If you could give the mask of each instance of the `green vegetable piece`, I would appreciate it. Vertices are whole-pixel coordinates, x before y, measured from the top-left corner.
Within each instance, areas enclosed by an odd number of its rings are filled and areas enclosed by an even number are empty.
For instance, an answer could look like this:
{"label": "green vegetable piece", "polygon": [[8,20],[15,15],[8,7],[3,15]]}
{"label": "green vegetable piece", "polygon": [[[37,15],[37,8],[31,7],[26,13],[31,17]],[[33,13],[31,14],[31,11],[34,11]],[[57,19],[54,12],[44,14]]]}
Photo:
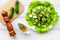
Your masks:
{"label": "green vegetable piece", "polygon": [[29,21],[27,21],[30,26],[31,26],[33,25],[34,24]]}
{"label": "green vegetable piece", "polygon": [[15,8],[11,7],[9,15],[9,18],[12,18],[14,13],[14,9]]}
{"label": "green vegetable piece", "polygon": [[19,1],[16,1],[15,4],[15,8],[14,9],[17,15],[19,12]]}
{"label": "green vegetable piece", "polygon": [[[58,19],[58,15],[55,10],[53,6],[50,2],[45,2],[47,1],[42,2],[38,0],[32,0],[34,1],[30,2],[29,9],[27,13],[26,14],[25,19],[26,19],[28,24],[33,27],[34,26],[35,27],[35,31],[39,32],[40,33],[46,32],[49,31],[50,28],[56,23]],[[31,17],[30,13],[31,14],[33,15]],[[30,18],[29,16],[30,15]]]}

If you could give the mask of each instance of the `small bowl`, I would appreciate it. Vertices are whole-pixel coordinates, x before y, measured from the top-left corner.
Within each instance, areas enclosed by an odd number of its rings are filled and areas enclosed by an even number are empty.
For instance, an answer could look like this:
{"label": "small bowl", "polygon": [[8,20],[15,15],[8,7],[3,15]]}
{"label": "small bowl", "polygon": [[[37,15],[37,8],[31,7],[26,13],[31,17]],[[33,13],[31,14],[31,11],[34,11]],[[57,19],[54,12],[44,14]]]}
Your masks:
{"label": "small bowl", "polygon": [[[29,31],[28,26],[27,28],[24,24],[18,23],[19,28],[22,33],[26,35],[30,35],[31,33]],[[23,25],[22,28],[23,26],[26,27],[26,31],[22,31],[21,29],[21,25]]]}

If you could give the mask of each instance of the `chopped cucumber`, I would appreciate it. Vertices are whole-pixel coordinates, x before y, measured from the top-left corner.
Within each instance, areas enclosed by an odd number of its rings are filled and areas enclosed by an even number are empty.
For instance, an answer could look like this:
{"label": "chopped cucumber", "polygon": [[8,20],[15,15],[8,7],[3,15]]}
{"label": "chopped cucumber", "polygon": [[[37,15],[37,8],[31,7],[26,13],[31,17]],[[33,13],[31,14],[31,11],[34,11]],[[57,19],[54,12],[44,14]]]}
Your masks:
{"label": "chopped cucumber", "polygon": [[[54,9],[53,5],[49,2],[44,1],[46,2],[44,2],[38,1],[35,1],[31,2],[29,6],[29,10],[26,14],[25,18],[28,18],[28,20],[27,20],[29,25],[31,26],[35,26],[35,31],[43,33],[41,32],[47,32],[50,28],[50,26],[53,26],[58,19],[58,16],[55,10]],[[29,14],[29,15],[28,16],[28,14]]]}
{"label": "chopped cucumber", "polygon": [[34,15],[30,14],[29,13],[29,17],[32,17]]}

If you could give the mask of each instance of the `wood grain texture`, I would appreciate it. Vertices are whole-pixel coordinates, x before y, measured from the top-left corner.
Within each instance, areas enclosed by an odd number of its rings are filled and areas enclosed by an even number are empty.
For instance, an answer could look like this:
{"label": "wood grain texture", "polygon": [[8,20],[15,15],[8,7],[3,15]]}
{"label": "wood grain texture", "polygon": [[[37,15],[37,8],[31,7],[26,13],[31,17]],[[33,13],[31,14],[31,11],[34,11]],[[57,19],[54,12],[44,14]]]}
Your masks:
{"label": "wood grain texture", "polygon": [[[9,14],[10,8],[13,7],[14,7],[15,3],[16,0],[8,0],[5,4],[0,7],[0,22],[2,22],[4,24],[3,18],[2,18],[1,14],[3,10],[8,12],[8,16]],[[11,22],[17,17],[24,11],[24,7],[22,3],[20,1],[19,8],[19,14],[14,13],[14,15],[12,19],[11,18]]]}
{"label": "wood grain texture", "polygon": [[50,30],[50,31],[46,33],[41,33],[43,34],[39,33],[38,33],[32,30],[30,30],[31,34],[32,35],[25,35],[18,30],[15,30],[17,35],[16,34],[16,39],[14,40],[60,40],[60,36],[59,33],[60,35],[60,30]]}
{"label": "wood grain texture", "polygon": [[[0,22],[0,40],[60,40],[60,18],[58,21],[50,31],[46,33],[40,34],[32,30],[30,30],[31,34],[32,35],[25,36],[27,35],[22,34],[19,29],[17,24],[20,23],[26,24],[28,27],[28,23],[27,25],[26,21],[24,17],[28,9],[28,7],[29,3],[33,0],[18,0],[24,5],[25,9],[24,12],[20,15],[19,16],[19,17],[15,19],[12,23],[13,26],[16,32],[16,38],[13,39],[9,37],[8,32],[6,29],[6,27],[2,24]],[[60,17],[60,0],[48,0],[54,5],[56,12],[57,10],[57,12]],[[3,0],[3,1],[4,1],[5,0]],[[1,3],[0,2],[0,4],[1,4]],[[16,30],[17,29],[19,30]]]}

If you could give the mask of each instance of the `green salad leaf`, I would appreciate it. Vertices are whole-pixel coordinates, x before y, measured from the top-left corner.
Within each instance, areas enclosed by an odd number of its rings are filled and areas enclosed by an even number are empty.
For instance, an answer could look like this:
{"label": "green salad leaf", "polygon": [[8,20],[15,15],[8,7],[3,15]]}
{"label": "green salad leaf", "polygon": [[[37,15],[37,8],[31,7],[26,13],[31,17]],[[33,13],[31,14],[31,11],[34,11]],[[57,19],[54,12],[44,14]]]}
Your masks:
{"label": "green salad leaf", "polygon": [[30,1],[29,10],[26,14],[25,19],[26,19],[28,24],[31,26],[35,26],[35,31],[39,32],[43,33],[41,32],[45,32],[49,31],[49,30],[51,27],[52,26],[56,23],[58,19],[58,15],[53,6],[50,2],[45,2],[47,1],[42,2],[38,0],[39,1],[36,0],[31,2]]}

